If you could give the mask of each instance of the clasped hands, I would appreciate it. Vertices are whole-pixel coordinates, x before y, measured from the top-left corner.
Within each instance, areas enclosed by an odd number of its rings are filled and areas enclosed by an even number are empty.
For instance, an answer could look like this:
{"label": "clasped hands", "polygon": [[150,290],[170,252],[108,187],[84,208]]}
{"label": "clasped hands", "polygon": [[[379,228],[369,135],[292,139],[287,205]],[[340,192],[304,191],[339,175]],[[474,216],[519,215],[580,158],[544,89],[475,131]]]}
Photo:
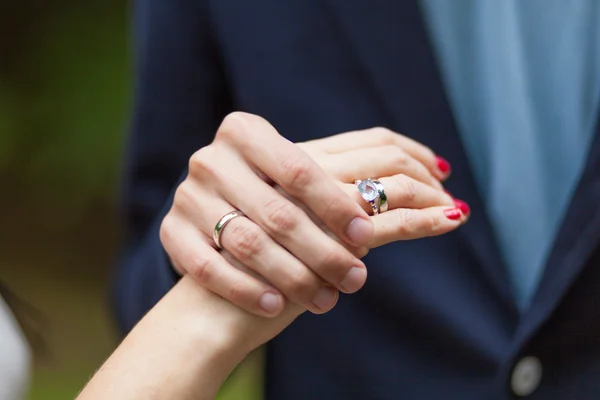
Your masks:
{"label": "clasped hands", "polygon": [[[383,128],[339,134],[328,138],[295,144],[282,137],[266,120],[252,114],[234,113],[226,117],[211,144],[197,151],[190,159],[188,175],[176,191],[172,207],[164,219],[160,230],[161,240],[175,269],[182,275],[190,275],[202,286],[255,315],[271,317],[279,315],[288,301],[314,313],[325,313],[335,306],[339,292],[354,293],[364,285],[368,271],[361,259],[369,250],[387,243],[448,233],[467,221],[469,211],[466,203],[453,199],[440,184],[449,175],[449,165],[426,147],[406,137]],[[370,217],[371,206],[360,196],[354,181],[368,178],[379,179],[385,188],[390,210]],[[222,216],[234,210],[241,210],[247,217],[234,218],[221,233],[222,250],[218,249],[212,238],[214,227]]]}
{"label": "clasped hands", "polygon": [[[212,144],[196,152],[190,159],[188,175],[176,191],[172,207],[163,220],[160,231],[161,240],[174,267],[183,277],[137,325],[80,394],[79,399],[138,398],[213,398],[226,377],[247,354],[279,333],[303,312],[324,313],[335,306],[340,292],[354,293],[365,284],[367,270],[361,259],[371,249],[390,242],[442,234],[457,228],[467,220],[469,213],[466,203],[455,200],[444,191],[440,182],[447,178],[450,166],[426,147],[401,135],[379,128],[341,134],[324,139],[295,144],[285,139],[263,118],[235,112],[224,120]],[[376,209],[360,196],[355,180],[379,179],[388,202],[378,215],[369,216]],[[247,215],[233,218],[220,232],[221,249],[212,238],[215,225],[235,209]]]}

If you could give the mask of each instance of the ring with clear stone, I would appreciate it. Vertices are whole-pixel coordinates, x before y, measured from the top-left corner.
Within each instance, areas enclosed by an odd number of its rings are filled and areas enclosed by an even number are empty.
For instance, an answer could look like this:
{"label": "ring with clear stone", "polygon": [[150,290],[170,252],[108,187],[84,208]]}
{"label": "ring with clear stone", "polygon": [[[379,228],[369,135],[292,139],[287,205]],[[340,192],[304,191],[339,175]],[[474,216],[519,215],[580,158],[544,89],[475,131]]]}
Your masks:
{"label": "ring with clear stone", "polygon": [[370,204],[373,210],[373,214],[376,215],[387,211],[389,206],[387,196],[383,184],[378,180],[368,178],[364,180],[356,180],[355,183],[357,186],[361,197]]}

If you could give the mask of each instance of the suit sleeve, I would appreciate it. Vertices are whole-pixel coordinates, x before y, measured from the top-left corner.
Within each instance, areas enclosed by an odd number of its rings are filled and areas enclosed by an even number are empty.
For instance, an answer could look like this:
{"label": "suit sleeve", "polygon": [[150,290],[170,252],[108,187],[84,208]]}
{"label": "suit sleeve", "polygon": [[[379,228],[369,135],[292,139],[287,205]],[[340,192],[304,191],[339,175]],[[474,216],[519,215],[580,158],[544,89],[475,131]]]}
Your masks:
{"label": "suit sleeve", "polygon": [[199,0],[137,0],[134,9],[135,16],[136,82],[134,113],[124,169],[122,208],[126,231],[126,241],[117,268],[113,293],[113,307],[119,327],[126,333],[173,286],[177,279],[159,239],[160,223],[172,203],[172,195],[177,184],[185,176],[188,159],[194,151],[210,143],[221,120],[231,109],[216,49],[210,33],[207,14]]}

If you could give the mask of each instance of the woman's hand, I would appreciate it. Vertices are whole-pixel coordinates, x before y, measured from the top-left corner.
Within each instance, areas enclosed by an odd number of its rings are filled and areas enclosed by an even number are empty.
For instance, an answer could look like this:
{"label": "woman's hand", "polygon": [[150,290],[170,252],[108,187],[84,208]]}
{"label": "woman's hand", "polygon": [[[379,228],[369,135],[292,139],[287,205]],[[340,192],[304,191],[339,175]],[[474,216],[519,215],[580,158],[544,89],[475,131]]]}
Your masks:
{"label": "woman's hand", "polygon": [[[429,149],[403,136],[381,129],[349,133],[296,146],[283,138],[265,120],[252,115],[236,113],[225,119],[213,143],[192,156],[187,177],[177,190],[173,205],[161,226],[161,240],[175,267],[182,274],[190,274],[202,285],[237,305],[257,315],[272,316],[279,314],[285,305],[283,295],[303,308],[316,313],[326,312],[335,305],[339,290],[350,294],[362,287],[366,278],[366,268],[359,258],[371,248],[388,242],[444,233],[459,226],[466,219],[459,213],[456,219],[449,219],[443,212],[455,207],[451,198],[442,191],[439,182],[448,172]],[[390,211],[369,219],[367,213],[370,207],[359,195],[353,180],[380,176],[389,198]],[[222,234],[222,245],[241,263],[256,273],[254,277],[234,267],[217,250],[211,237],[215,225],[222,216],[235,209],[243,211],[248,217],[233,219]]]}
{"label": "woman's hand", "polygon": [[[466,221],[469,213],[468,205],[460,200],[455,200],[445,192],[440,182],[448,178],[450,171],[450,167],[447,161],[437,156],[427,147],[411,139],[384,128],[373,128],[368,130],[344,133],[321,139],[297,144],[304,150],[331,176],[335,179],[339,186],[367,212],[371,211],[371,207],[360,195],[354,182],[357,179],[378,178],[384,185],[391,211],[371,217],[375,227],[374,235],[367,245],[368,250],[394,241],[407,240],[443,234],[456,228]],[[326,232],[328,227],[320,225]],[[309,215],[311,210],[304,209]],[[461,215],[456,214],[460,209]]]}

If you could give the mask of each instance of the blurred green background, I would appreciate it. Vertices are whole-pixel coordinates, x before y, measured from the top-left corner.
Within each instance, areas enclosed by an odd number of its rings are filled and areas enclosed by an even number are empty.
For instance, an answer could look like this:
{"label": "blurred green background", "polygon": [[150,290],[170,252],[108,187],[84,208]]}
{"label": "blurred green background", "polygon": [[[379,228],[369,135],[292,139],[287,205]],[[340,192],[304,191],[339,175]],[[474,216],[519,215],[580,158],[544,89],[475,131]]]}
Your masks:
{"label": "blurred green background", "polygon": [[[30,399],[72,399],[114,347],[118,339],[108,311],[108,285],[121,235],[117,213],[120,168],[132,99],[132,79],[130,53],[130,4],[124,0],[52,1],[21,0],[0,3],[0,245],[0,279],[21,298],[40,311],[42,316],[42,333],[48,346],[46,354],[36,354]],[[260,399],[258,355],[239,369],[223,390],[220,399]]]}

